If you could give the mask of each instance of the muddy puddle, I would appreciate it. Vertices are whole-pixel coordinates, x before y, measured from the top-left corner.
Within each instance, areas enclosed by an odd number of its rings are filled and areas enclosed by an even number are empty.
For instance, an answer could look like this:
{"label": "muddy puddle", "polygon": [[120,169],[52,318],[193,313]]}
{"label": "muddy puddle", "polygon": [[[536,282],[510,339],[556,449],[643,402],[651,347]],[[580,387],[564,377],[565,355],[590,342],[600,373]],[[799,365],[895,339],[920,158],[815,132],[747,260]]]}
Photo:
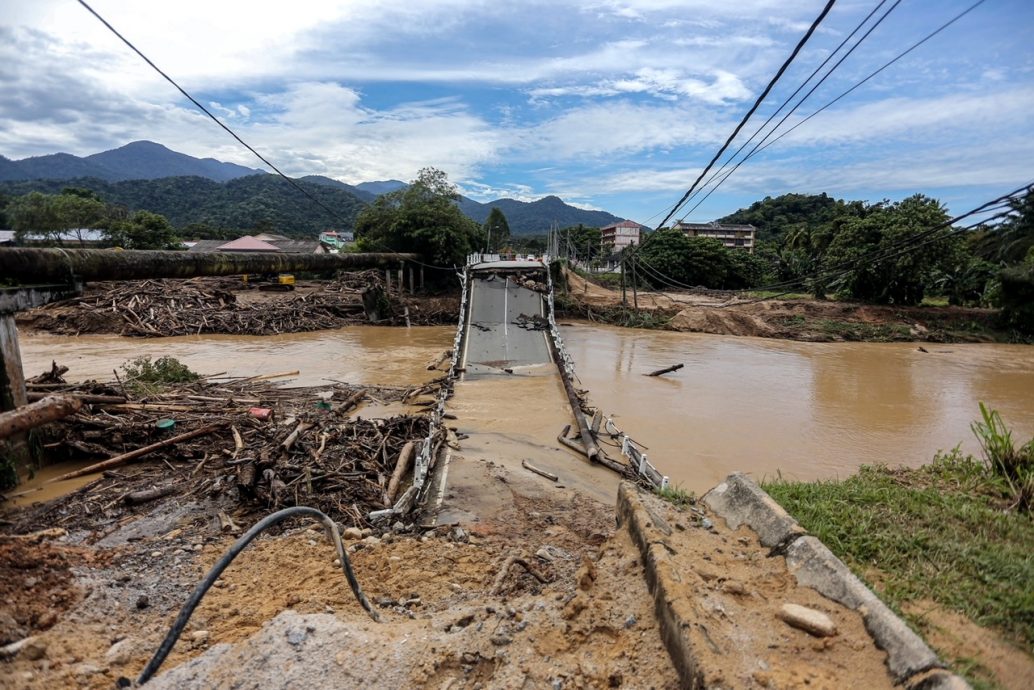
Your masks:
{"label": "muddy puddle", "polygon": [[[458,419],[453,423],[464,438],[449,475],[450,488],[460,494],[465,480],[479,475],[464,470],[472,463],[489,463],[534,480],[542,490],[575,489],[609,506],[616,498],[618,479],[617,474],[598,466],[591,466],[586,459],[560,444],[556,438],[565,425],[572,424],[570,409],[560,377],[552,364],[513,368],[513,375],[478,376],[458,381],[448,408]],[[479,517],[490,516],[498,511],[497,498],[492,491],[477,490],[478,479],[473,479],[470,492],[463,499],[451,502],[454,508]],[[523,462],[558,477],[555,482],[541,478],[523,466]]]}
{"label": "muddy puddle", "polygon": [[32,376],[50,368],[52,359],[69,368],[68,381],[80,381],[89,379],[112,380],[112,371],[130,359],[146,355],[175,357],[203,375],[223,373],[232,376],[251,376],[298,370],[299,375],[283,380],[294,386],[312,386],[324,384],[330,379],[359,384],[412,385],[425,382],[435,375],[425,369],[428,361],[450,347],[455,331],[454,327],[414,327],[409,329],[388,327],[364,326],[318,332],[265,336],[206,335],[145,339],[105,335],[57,336],[42,334],[21,334],[20,343],[25,376]]}
{"label": "muddy puddle", "polygon": [[[589,389],[592,401],[614,416],[620,428],[649,446],[648,457],[676,482],[700,493],[734,470],[760,477],[777,475],[803,479],[828,478],[851,474],[860,464],[919,465],[930,461],[936,451],[960,444],[965,452],[980,452],[968,425],[979,416],[977,402],[983,401],[999,410],[1021,443],[1034,435],[1034,348],[1017,345],[924,345],[925,354],[913,343],[813,343],[624,329],[579,323],[562,329],[583,388]],[[647,377],[644,373],[681,362],[686,368],[667,376]]]}

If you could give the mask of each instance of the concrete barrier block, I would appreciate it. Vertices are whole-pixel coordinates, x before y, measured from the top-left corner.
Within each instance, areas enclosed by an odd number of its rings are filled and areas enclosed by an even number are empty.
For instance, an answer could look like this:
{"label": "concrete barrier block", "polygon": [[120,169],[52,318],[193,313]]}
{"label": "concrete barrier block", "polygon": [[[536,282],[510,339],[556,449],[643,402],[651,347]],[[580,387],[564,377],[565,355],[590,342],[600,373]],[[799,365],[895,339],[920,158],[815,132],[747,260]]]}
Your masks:
{"label": "concrete barrier block", "polygon": [[917,634],[878,599],[873,604],[862,607],[863,619],[867,630],[878,646],[887,652],[887,665],[893,676],[900,682],[921,672],[944,666],[936,655]]}
{"label": "concrete barrier block", "polygon": [[812,536],[804,536],[794,541],[787,549],[785,554],[787,566],[800,584],[811,587],[826,597],[851,609],[855,609],[878,601],[877,597],[818,539]]}
{"label": "concrete barrier block", "polygon": [[943,666],[935,653],[862,582],[816,537],[807,536],[796,540],[787,548],[786,559],[788,567],[800,584],[811,587],[826,597],[849,608],[860,610],[867,630],[877,646],[887,652],[887,667],[898,683],[922,671]]}
{"label": "concrete barrier block", "polygon": [[770,548],[806,533],[798,523],[773,499],[744,474],[735,472],[703,496],[702,500],[710,509],[725,520],[731,529],[738,529],[743,523],[752,528],[759,536],[762,545]]}

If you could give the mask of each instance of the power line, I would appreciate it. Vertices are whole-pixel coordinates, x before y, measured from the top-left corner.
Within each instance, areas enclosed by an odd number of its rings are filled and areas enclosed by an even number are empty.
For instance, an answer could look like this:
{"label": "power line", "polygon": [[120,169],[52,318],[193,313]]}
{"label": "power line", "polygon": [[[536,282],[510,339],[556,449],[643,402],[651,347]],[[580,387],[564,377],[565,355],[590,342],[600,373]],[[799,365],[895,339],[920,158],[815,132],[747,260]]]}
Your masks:
{"label": "power line", "polygon": [[747,122],[774,87],[777,82],[795,59],[804,46],[835,4],[836,0],[828,0],[822,11],[809,27],[807,31],[799,41],[790,55],[784,62],[765,88],[725,142],[680,200],[657,227],[658,231],[673,216],[694,190],[701,180],[724,153]]}
{"label": "power line", "polygon": [[708,194],[688,212],[692,213],[719,186],[735,172],[738,167],[755,155],[762,152],[789,134],[863,85],[877,75],[940,33],[985,2],[987,0],[979,0],[912,45],[842,93],[802,120],[766,144],[765,140],[774,133],[778,125],[731,170],[718,183]]}
{"label": "power line", "polygon": [[[754,133],[687,201],[696,196],[722,173],[744,149],[819,72],[869,20],[888,0],[882,0],[870,12],[834,50],[800,85]],[[786,121],[840,66],[883,22],[900,4],[901,0],[897,1],[887,10],[821,78],[780,120],[753,148],[736,167],[744,161],[777,131]],[[710,192],[687,213],[683,217],[680,222],[691,213],[730,176],[726,175]]]}
{"label": "power line", "polygon": [[[324,211],[337,223],[347,226],[348,222],[311,193],[285,174],[274,164],[245,141],[235,132],[181,86],[116,29],[84,0],[77,0],[80,4],[126,45],[175,88],[194,105],[256,157],[297,190],[307,197]],[[420,265],[436,269],[448,269],[453,267],[434,265],[408,259]],[[390,253],[395,254],[400,253],[378,242]]]}

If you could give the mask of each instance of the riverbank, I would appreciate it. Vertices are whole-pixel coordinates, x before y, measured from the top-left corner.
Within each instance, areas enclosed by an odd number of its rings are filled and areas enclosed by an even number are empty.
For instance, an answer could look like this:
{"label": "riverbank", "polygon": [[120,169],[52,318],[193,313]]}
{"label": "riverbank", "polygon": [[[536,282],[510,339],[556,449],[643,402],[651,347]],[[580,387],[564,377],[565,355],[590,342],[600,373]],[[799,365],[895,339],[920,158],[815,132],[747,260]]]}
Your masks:
{"label": "riverbank", "polygon": [[878,342],[982,343],[987,342],[1028,342],[1015,334],[997,329],[997,310],[946,306],[902,307],[816,300],[807,298],[781,299],[732,293],[641,292],[637,295],[638,309],[633,308],[631,291],[627,291],[627,304],[622,303],[621,292],[592,283],[572,271],[566,271],[567,291],[557,300],[558,314],[613,325],[738,336],[749,336],[817,342],[853,341]]}
{"label": "riverbank", "polygon": [[764,488],[810,532],[819,538],[884,600],[903,614],[945,661],[969,679],[975,688],[1018,690],[1034,685],[1034,558],[1030,555],[1034,537],[1032,514],[1016,508],[1009,489],[977,460],[955,452],[936,456],[934,462],[916,469],[865,466],[855,475],[839,481],[799,482],[775,480],[764,483]]}

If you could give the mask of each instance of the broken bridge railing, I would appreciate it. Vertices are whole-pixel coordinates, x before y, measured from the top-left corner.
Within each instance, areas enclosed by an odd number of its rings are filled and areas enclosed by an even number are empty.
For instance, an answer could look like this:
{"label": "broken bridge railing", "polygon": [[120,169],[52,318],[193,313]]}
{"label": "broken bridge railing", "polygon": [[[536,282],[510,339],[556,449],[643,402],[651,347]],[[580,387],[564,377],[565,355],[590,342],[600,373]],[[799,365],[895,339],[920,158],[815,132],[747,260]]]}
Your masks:
{"label": "broken bridge railing", "polygon": [[466,318],[469,287],[466,272],[462,271],[458,274],[461,282],[461,296],[458,323],[454,339],[450,366],[444,382],[438,392],[436,402],[431,412],[428,434],[423,440],[414,462],[413,481],[411,485],[397,500],[391,508],[370,512],[368,517],[372,521],[408,514],[416,505],[423,503],[426,498],[426,491],[429,486],[428,478],[438,452],[444,440],[442,436],[446,402],[452,394],[461,352],[461,347]]}
{"label": "broken bridge railing", "polygon": [[[601,428],[615,441],[620,444],[620,452],[625,457],[633,471],[655,489],[666,489],[669,484],[669,477],[662,474],[648,459],[645,446],[636,441],[619,429],[611,417],[605,416],[597,409],[590,430],[597,435]],[[555,317],[554,286],[550,269],[547,264],[547,315],[550,333],[558,359],[557,363],[572,380],[576,377],[573,359],[567,351],[560,333]]]}

